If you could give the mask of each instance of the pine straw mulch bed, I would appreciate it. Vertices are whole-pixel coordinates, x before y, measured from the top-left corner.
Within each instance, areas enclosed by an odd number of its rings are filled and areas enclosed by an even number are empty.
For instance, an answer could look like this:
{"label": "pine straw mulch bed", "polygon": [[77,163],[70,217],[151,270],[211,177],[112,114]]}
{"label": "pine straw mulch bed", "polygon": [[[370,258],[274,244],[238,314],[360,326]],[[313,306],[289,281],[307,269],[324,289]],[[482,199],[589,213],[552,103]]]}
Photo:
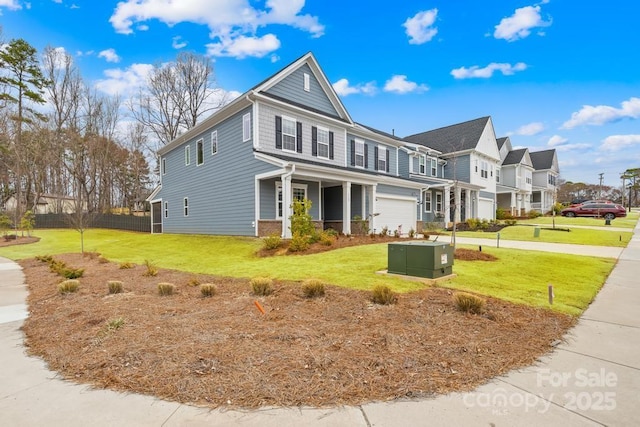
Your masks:
{"label": "pine straw mulch bed", "polygon": [[[0,237],[0,247],[3,247],[17,245],[35,243],[41,239],[38,237],[28,236],[19,236],[16,238],[11,238]],[[14,234],[9,236],[15,236]]]}
{"label": "pine straw mulch bed", "polygon": [[[298,283],[276,282],[275,293],[265,298],[252,295],[247,280],[199,275],[162,269],[156,277],[144,277],[145,266],[123,269],[100,258],[69,254],[54,257],[73,267],[86,268],[78,293],[59,296],[56,286],[61,279],[49,271],[47,264],[33,259],[21,261],[30,291],[28,299],[30,314],[23,327],[29,352],[45,359],[50,368],[70,380],[103,388],[153,395],[165,399],[210,407],[310,406],[349,405],[407,397],[421,397],[472,389],[507,371],[530,364],[547,352],[575,321],[571,316],[488,298],[485,315],[470,315],[456,311],[450,289],[429,288],[401,295],[394,306],[372,305],[369,292],[328,286],[325,298],[304,299]],[[209,299],[201,297],[199,288],[187,285],[195,276],[199,281],[216,283],[218,293]],[[170,281],[178,287],[174,296],[158,296],[157,283]],[[106,280],[123,280],[125,293],[108,296]],[[258,299],[267,313],[262,316],[253,303]],[[124,321],[120,328],[114,328],[118,318]]]}

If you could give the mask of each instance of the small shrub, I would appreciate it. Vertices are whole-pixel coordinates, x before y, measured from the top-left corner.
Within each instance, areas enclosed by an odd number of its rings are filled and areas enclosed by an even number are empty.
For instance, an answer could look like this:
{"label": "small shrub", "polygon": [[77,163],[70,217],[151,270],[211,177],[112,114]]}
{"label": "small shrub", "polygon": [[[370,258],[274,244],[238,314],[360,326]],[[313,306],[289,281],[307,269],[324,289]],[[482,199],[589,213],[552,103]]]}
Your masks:
{"label": "small shrub", "polygon": [[414,238],[416,233],[414,229],[412,228],[411,227],[408,233],[409,238],[413,239]]}
{"label": "small shrub", "polygon": [[106,258],[102,256],[101,255],[98,259],[98,263],[103,264],[105,264],[109,263],[109,260]]}
{"label": "small shrub", "polygon": [[538,211],[534,210],[530,210],[528,213],[528,218],[533,219],[537,218],[543,215]]}
{"label": "small shrub", "polygon": [[135,265],[129,262],[123,262],[119,264],[119,269],[132,269],[134,266]]}
{"label": "small shrub", "polygon": [[292,237],[288,249],[289,252],[301,252],[307,250],[309,247],[309,243],[308,236],[303,235],[297,232],[295,232]]}
{"label": "small shrub", "polygon": [[387,237],[389,234],[389,230],[387,226],[384,226],[381,230],[379,234],[380,237]]}
{"label": "small shrub", "polygon": [[115,294],[122,293],[123,291],[123,282],[121,281],[112,280],[107,282],[108,290],[109,290],[109,294]]}
{"label": "small shrub", "polygon": [[490,226],[490,222],[486,219],[481,219],[483,220],[479,222],[478,226],[481,230],[486,231]]}
{"label": "small shrub", "polygon": [[53,262],[53,257],[50,255],[42,255],[40,256],[36,256],[35,259],[42,262],[47,263],[49,264]]}
{"label": "small shrub", "polygon": [[175,285],[170,283],[162,282],[158,284],[158,292],[160,296],[166,296],[173,295],[175,291]]}
{"label": "small shrub", "polygon": [[467,227],[468,225],[469,230],[473,231],[477,229],[478,228],[480,224],[480,220],[479,220],[475,218],[468,218],[466,221]]}
{"label": "small shrub", "polygon": [[144,263],[146,270],[143,274],[144,276],[149,277],[153,277],[157,275],[158,274],[158,270],[156,266],[149,260],[145,260]]}
{"label": "small shrub", "polygon": [[72,280],[66,280],[58,284],[58,292],[62,294],[73,293],[77,291],[79,287],[79,281],[74,279],[70,279]]}
{"label": "small shrub", "polygon": [[386,305],[394,304],[397,300],[396,296],[389,286],[383,285],[378,285],[372,289],[372,301],[377,304]]}
{"label": "small shrub", "polygon": [[58,271],[58,274],[62,276],[67,279],[76,279],[82,277],[84,273],[84,269],[80,268],[77,268],[79,269],[69,267],[65,267]]}
{"label": "small shrub", "polygon": [[336,241],[336,237],[333,235],[324,231],[319,234],[319,242],[323,245],[327,246],[331,246]]}
{"label": "small shrub", "polygon": [[51,272],[58,274],[60,274],[62,270],[66,268],[66,264],[63,262],[58,260],[52,259],[49,263],[49,268]]}
{"label": "small shrub", "polygon": [[263,245],[264,249],[269,250],[273,250],[278,248],[282,246],[282,241],[281,236],[276,233],[274,233],[263,239]]}
{"label": "small shrub", "polygon": [[119,316],[119,318],[109,320],[106,327],[108,331],[118,330],[119,329],[124,326],[125,322],[123,318]]}
{"label": "small shrub", "polygon": [[395,238],[399,238],[400,237],[400,233],[398,229],[395,229],[393,232],[393,234]]}
{"label": "small shrub", "polygon": [[207,283],[200,285],[200,289],[202,297],[210,297],[214,296],[217,292],[217,289],[215,285],[210,283]]}
{"label": "small shrub", "polygon": [[187,283],[188,286],[195,287],[200,285],[200,280],[196,277],[191,277]]}
{"label": "small shrub", "polygon": [[461,292],[456,292],[453,296],[454,301],[456,305],[459,310],[468,313],[479,314],[483,311],[485,304],[485,300],[478,296],[472,294]]}
{"label": "small shrub", "polygon": [[272,279],[264,277],[256,277],[251,279],[250,283],[252,290],[255,295],[261,296],[265,296],[270,295],[273,291],[272,287],[273,281]]}
{"label": "small shrub", "polygon": [[325,230],[324,229],[324,233],[326,233],[326,234],[337,238],[339,235],[338,231],[332,228],[330,228]]}
{"label": "small shrub", "polygon": [[506,218],[505,223],[507,226],[512,226],[516,224],[517,222],[517,220],[515,219],[507,219]]}
{"label": "small shrub", "polygon": [[308,279],[303,282],[302,287],[303,293],[306,298],[312,298],[326,295],[325,294],[325,286],[323,282],[317,279]]}
{"label": "small shrub", "polygon": [[511,212],[502,208],[497,208],[496,211],[496,219],[501,220],[512,219],[512,217]]}

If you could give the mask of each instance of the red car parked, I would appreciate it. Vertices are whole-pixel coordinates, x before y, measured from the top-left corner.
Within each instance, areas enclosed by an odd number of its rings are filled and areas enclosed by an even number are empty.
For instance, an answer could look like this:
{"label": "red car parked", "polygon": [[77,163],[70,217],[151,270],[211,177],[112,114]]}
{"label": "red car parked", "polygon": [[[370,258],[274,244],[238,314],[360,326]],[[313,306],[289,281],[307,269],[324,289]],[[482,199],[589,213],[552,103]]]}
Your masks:
{"label": "red car parked", "polygon": [[584,203],[584,204],[573,206],[566,208],[561,211],[561,216],[572,217],[581,216],[602,217],[606,219],[613,219],[617,217],[626,217],[626,211],[624,207],[611,203]]}

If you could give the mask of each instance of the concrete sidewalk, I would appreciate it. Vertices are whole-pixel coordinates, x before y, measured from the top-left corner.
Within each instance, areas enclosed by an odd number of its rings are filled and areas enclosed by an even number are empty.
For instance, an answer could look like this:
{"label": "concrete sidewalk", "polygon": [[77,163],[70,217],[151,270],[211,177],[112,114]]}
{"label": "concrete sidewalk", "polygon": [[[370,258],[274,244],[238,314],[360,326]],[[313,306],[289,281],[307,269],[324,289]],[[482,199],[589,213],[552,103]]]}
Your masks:
{"label": "concrete sidewalk", "polygon": [[[321,409],[305,408],[270,408],[254,411],[225,411],[204,409],[134,394],[129,395],[106,390],[97,390],[58,379],[39,358],[26,357],[20,327],[27,314],[22,274],[16,264],[0,258],[0,420],[2,425],[19,426],[236,426],[389,426],[464,425],[527,426],[551,425],[574,426],[609,425],[634,426],[640,424],[640,319],[637,314],[640,298],[640,226],[636,226],[633,240],[619,255],[619,261],[602,290],[574,328],[568,334],[564,343],[534,366],[509,373],[469,393],[456,393],[431,399],[367,404],[359,406]],[[563,252],[578,245],[544,244]],[[521,249],[540,249],[523,245]]]}

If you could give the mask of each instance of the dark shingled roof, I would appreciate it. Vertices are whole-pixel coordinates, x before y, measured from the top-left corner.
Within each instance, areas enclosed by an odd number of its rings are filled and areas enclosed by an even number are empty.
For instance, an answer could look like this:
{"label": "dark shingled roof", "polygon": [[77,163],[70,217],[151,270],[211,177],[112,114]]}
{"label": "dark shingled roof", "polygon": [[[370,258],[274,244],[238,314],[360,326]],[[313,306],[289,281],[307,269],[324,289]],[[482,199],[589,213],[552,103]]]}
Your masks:
{"label": "dark shingled roof", "polygon": [[530,157],[535,170],[540,170],[551,169],[553,166],[553,161],[556,149],[549,149],[530,153]]}
{"label": "dark shingled roof", "polygon": [[396,139],[394,140],[402,141],[402,139],[393,134],[388,133],[358,122],[357,123],[357,124],[373,132],[389,138]]}
{"label": "dark shingled roof", "polygon": [[506,141],[508,137],[501,137],[496,140],[497,142],[498,149],[500,150]]}
{"label": "dark shingled roof", "polygon": [[452,125],[421,133],[408,136],[402,139],[408,142],[423,145],[434,149],[444,153],[451,153],[466,150],[475,149],[478,142],[485,128],[490,117],[484,117],[457,124]]}
{"label": "dark shingled roof", "polygon": [[526,147],[521,149],[513,150],[508,153],[505,159],[502,164],[505,165],[511,165],[520,163],[523,159],[524,155],[527,151]]}

